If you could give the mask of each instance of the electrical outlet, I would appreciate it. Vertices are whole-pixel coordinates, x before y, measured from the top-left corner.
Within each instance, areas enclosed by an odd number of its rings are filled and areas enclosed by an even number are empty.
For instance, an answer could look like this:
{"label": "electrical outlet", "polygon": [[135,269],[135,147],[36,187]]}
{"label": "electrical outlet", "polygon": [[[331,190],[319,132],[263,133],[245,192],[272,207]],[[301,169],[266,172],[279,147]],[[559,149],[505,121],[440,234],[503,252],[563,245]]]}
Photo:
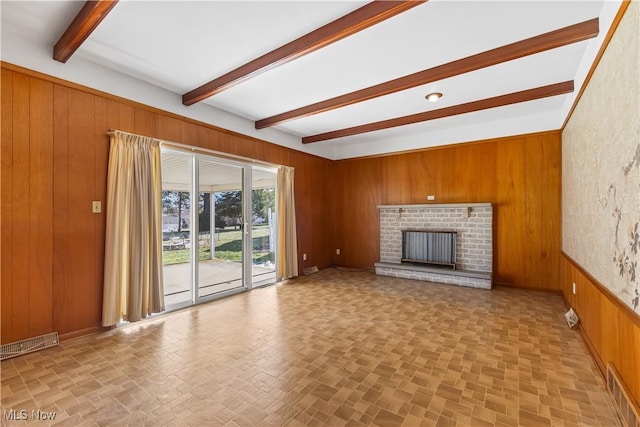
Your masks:
{"label": "electrical outlet", "polygon": [[336,255],[340,255],[340,249],[336,249]]}
{"label": "electrical outlet", "polygon": [[307,260],[307,255],[305,252],[303,255],[303,260],[307,261],[305,260]]}
{"label": "electrical outlet", "polygon": [[572,289],[574,296],[576,293],[576,284],[574,281],[572,284]]}
{"label": "electrical outlet", "polygon": [[427,198],[428,201],[434,201],[435,199],[435,195],[428,195]]}
{"label": "electrical outlet", "polygon": [[101,201],[93,201],[92,204],[92,213],[101,213]]}

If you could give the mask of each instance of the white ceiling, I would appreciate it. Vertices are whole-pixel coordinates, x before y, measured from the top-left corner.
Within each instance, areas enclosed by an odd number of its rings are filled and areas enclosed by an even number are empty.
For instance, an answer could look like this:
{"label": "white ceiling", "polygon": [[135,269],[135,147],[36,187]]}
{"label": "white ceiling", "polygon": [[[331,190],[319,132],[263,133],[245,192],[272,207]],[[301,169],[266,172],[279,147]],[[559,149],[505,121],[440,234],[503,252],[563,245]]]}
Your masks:
{"label": "white ceiling", "polygon": [[[17,64],[269,141],[333,159],[348,158],[561,128],[619,7],[620,1],[460,1],[432,0],[314,52],[252,78],[188,108],[181,104],[182,94],[368,3],[359,1],[121,1],[65,65],[51,59],[51,49],[84,3],[73,1],[29,2],[2,1],[2,60]],[[597,17],[601,18],[598,37],[342,108],[276,125],[275,129],[255,130],[253,121],[416,72]],[[574,93],[373,132],[303,145],[301,137],[450,106],[569,80],[575,80]],[[443,92],[443,98],[436,103],[425,102],[424,95],[434,91]]]}

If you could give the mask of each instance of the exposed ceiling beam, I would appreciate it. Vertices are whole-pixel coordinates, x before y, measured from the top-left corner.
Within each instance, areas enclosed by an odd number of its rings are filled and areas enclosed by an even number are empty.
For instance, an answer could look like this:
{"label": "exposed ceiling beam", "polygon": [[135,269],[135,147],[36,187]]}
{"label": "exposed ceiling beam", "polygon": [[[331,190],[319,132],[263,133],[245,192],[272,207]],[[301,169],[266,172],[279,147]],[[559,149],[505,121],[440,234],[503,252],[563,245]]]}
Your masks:
{"label": "exposed ceiling beam", "polygon": [[426,2],[428,0],[411,0],[409,1],[374,1],[295,40],[261,56],[205,84],[183,95],[183,105],[191,105],[223,91],[241,82],[333,43]]}
{"label": "exposed ceiling beam", "polygon": [[563,82],[508,94],[425,112],[366,124],[310,136],[302,137],[302,143],[306,144],[375,131],[437,119],[452,116],[488,109],[549,97],[574,92],[574,81]]}
{"label": "exposed ceiling beam", "polygon": [[113,8],[119,0],[101,0],[99,1],[87,1],[58,41],[55,45],[53,51],[53,59],[65,63],[97,27]]}
{"label": "exposed ceiling beam", "polygon": [[299,108],[267,118],[256,121],[255,128],[260,129],[276,125],[287,121],[321,113],[426,84],[534,54],[589,39],[597,36],[599,32],[599,19],[595,18],[587,21],[566,27],[470,56],[399,78]]}

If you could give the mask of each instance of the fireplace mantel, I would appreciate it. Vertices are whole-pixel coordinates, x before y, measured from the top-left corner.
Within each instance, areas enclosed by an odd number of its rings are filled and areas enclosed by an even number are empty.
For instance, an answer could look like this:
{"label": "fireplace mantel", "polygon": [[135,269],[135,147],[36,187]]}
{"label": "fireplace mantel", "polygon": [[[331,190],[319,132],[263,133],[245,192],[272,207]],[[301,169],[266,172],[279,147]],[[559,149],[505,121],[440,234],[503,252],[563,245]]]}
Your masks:
{"label": "fireplace mantel", "polygon": [[410,204],[388,205],[377,205],[378,209],[391,209],[395,210],[399,209],[432,208],[464,208],[485,207],[489,207],[493,205],[490,203],[452,203],[448,204]]}

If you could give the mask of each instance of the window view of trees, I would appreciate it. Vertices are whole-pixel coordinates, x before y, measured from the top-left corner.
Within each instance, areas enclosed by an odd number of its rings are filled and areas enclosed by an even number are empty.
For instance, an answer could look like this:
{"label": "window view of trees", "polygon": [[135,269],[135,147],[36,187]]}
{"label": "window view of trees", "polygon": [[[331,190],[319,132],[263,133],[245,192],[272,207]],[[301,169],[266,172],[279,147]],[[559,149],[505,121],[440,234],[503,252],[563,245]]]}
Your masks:
{"label": "window view of trees", "polygon": [[163,231],[175,231],[179,232],[189,228],[190,195],[189,192],[169,191],[162,191],[162,195],[163,215],[167,217],[172,217],[177,218],[175,225],[170,221],[162,221],[166,226]]}
{"label": "window view of trees", "polygon": [[[199,230],[192,235],[199,240],[199,259],[211,259],[211,232],[216,233],[215,242],[215,258],[231,261],[240,261],[242,252],[242,235],[241,231],[243,226],[242,197],[241,190],[213,192],[214,207],[211,206],[210,193],[199,193],[198,212]],[[190,244],[188,240],[190,228],[190,218],[191,202],[189,192],[173,191],[162,191],[163,213],[163,239],[166,243],[165,247],[166,251],[163,257],[165,264],[188,262]],[[274,262],[275,260],[270,248],[269,212],[275,212],[275,188],[265,188],[252,190],[252,217],[250,223],[253,227],[253,240],[254,262]],[[213,207],[215,214],[214,230],[211,230],[211,211]]]}
{"label": "window view of trees", "polygon": [[276,171],[265,167],[226,161],[203,155],[190,153],[175,153],[170,149],[162,153],[162,256],[165,290],[169,305],[185,304],[242,286],[269,284],[275,281],[277,222],[276,211]]}
{"label": "window view of trees", "polygon": [[215,193],[215,227],[221,230],[229,226],[233,226],[235,230],[241,228],[242,220],[242,208],[241,191],[227,191],[225,192],[219,192]]}
{"label": "window view of trees", "polygon": [[263,189],[254,189],[252,192],[252,202],[253,224],[260,224],[268,222],[268,208],[275,209],[275,188],[265,188]]}

